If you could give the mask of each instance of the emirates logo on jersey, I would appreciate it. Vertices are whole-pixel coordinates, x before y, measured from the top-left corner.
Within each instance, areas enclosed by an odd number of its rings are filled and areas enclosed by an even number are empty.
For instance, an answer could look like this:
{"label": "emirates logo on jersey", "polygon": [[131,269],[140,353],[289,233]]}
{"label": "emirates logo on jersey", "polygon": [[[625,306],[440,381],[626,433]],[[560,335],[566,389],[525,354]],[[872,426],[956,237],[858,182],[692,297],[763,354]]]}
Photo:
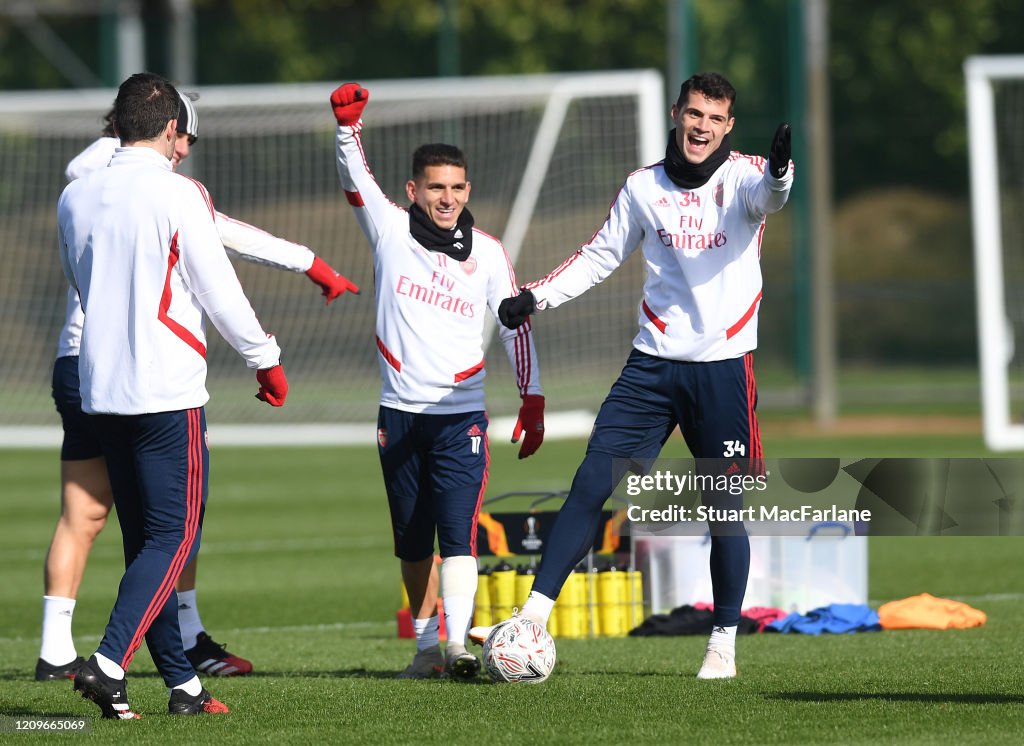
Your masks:
{"label": "emirates logo on jersey", "polygon": [[477,269],[477,263],[476,259],[471,256],[464,261],[459,264],[461,268],[465,274],[470,275],[474,274]]}
{"label": "emirates logo on jersey", "polygon": [[388,432],[386,428],[378,428],[377,433],[377,439],[378,443],[381,448],[386,448],[388,443]]}

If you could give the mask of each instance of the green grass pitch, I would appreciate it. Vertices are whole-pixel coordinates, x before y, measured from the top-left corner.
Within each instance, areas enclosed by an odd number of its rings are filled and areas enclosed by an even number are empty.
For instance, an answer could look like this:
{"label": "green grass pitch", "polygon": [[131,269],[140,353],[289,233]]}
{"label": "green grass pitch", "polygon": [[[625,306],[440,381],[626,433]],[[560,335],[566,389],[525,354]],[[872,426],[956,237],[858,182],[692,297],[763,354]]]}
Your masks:
{"label": "green grass pitch", "polygon": [[[101,722],[94,705],[74,695],[69,682],[35,683],[31,676],[38,652],[42,562],[58,509],[58,457],[53,451],[1,451],[3,538],[0,555],[0,716],[78,715],[91,718],[91,735],[27,735],[0,732],[0,743],[86,738],[91,743],[389,743],[402,744],[659,743],[849,744],[1018,743],[1024,730],[1024,670],[1020,658],[1024,629],[1024,538],[872,538],[870,545],[870,595],[874,604],[923,592],[964,600],[989,614],[985,627],[962,631],[913,631],[818,637],[761,634],[738,640],[738,680],[700,683],[694,678],[706,640],[696,637],[559,641],[557,669],[546,684],[534,686],[399,681],[393,678],[412,656],[412,641],[396,639],[394,613],[399,601],[398,565],[391,553],[387,513],[376,455],[372,448],[229,449],[213,445],[210,496],[199,571],[199,601],[204,621],[214,637],[255,662],[255,674],[243,679],[203,679],[208,688],[233,710],[225,716],[173,718],[166,715],[167,693],[143,648],[130,671],[131,702],[144,719],[133,722]],[[901,441],[875,436],[840,441],[811,437],[774,442],[767,431],[769,456],[982,455],[977,435],[936,435]],[[494,435],[490,491],[566,489],[583,451],[580,441],[550,442],[531,460],[517,462],[514,448]],[[90,655],[109,614],[121,570],[119,530],[111,523],[93,551],[74,615],[78,652]],[[664,455],[685,455],[678,438]]]}

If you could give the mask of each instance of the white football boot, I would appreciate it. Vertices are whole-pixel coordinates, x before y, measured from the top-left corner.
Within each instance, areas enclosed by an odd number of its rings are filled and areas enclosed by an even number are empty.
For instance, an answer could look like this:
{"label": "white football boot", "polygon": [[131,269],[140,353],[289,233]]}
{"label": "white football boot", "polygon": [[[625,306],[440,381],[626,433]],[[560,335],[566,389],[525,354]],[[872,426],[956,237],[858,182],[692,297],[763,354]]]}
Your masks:
{"label": "white football boot", "polygon": [[697,674],[697,678],[703,680],[736,678],[737,674],[735,659],[735,652],[719,647],[708,646],[702,666]]}
{"label": "white football boot", "polygon": [[412,661],[405,670],[397,675],[398,679],[425,679],[438,678],[445,672],[445,660],[439,645],[435,645],[417,652]]}
{"label": "white football boot", "polygon": [[488,626],[474,626],[470,628],[467,635],[469,640],[476,645],[482,645],[486,640],[497,625],[490,625]]}

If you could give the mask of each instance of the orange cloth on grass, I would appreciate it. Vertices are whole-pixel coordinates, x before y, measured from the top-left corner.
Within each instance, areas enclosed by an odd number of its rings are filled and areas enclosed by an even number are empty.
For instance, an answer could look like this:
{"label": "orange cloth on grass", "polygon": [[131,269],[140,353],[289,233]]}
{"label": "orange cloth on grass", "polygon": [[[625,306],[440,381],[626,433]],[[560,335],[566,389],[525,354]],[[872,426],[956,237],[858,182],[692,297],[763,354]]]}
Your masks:
{"label": "orange cloth on grass", "polygon": [[985,613],[964,603],[948,599],[935,597],[926,592],[919,595],[883,604],[878,610],[879,620],[883,629],[913,629],[917,628],[936,629],[961,629],[985,625],[987,618]]}

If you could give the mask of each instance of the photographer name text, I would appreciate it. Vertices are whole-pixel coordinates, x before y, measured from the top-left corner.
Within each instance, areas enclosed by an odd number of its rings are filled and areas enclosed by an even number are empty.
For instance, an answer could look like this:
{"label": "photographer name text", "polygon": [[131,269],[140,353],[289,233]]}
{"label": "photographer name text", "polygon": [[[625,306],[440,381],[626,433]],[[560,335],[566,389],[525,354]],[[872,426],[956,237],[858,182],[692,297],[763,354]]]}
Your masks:
{"label": "photographer name text", "polygon": [[871,511],[841,508],[837,506],[817,507],[806,505],[793,508],[782,508],[778,506],[750,506],[743,508],[728,509],[700,505],[693,508],[677,505],[673,505],[657,509],[643,508],[637,505],[631,505],[626,512],[628,520],[635,523],[676,523],[696,521],[719,522],[761,521],[766,522],[855,522],[871,522]]}

